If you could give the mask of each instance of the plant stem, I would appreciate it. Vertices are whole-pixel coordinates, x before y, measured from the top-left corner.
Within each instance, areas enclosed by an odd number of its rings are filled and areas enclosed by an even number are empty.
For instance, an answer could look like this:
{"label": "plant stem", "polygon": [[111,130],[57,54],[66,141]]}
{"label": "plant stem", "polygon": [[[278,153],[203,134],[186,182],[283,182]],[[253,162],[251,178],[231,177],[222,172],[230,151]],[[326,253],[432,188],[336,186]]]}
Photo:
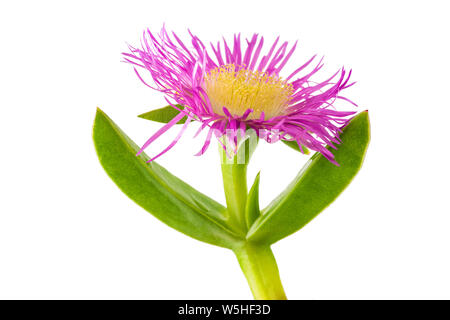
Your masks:
{"label": "plant stem", "polygon": [[245,235],[247,231],[247,227],[245,219],[245,207],[247,199],[247,164],[234,164],[222,163],[221,167],[222,169],[223,182],[228,214],[229,214],[229,224]]}
{"label": "plant stem", "polygon": [[244,245],[234,250],[242,270],[246,277],[251,290],[255,299],[258,300],[285,300],[287,299],[283,288],[281,282],[278,269],[275,258],[269,245],[263,245],[246,242]]}
{"label": "plant stem", "polygon": [[242,142],[232,157],[228,157],[225,151],[219,145],[219,150],[221,154],[221,165],[228,217],[228,225],[242,235],[243,240],[242,244],[232,250],[235,253],[255,299],[260,300],[283,300],[287,299],[282,286],[276,261],[269,245],[250,242],[244,240],[248,230],[246,215],[247,189],[247,167],[251,156],[257,144],[257,139],[253,141],[249,139]]}
{"label": "plant stem", "polygon": [[251,156],[257,145],[258,141],[257,136],[251,133],[246,136],[238,138],[237,145],[229,145],[229,141],[226,136],[222,140],[224,144],[228,146],[226,152],[219,143],[219,150],[221,158],[221,167],[228,214],[228,222],[229,226],[242,235],[245,236],[248,230],[245,214],[245,210],[247,199],[247,167]]}

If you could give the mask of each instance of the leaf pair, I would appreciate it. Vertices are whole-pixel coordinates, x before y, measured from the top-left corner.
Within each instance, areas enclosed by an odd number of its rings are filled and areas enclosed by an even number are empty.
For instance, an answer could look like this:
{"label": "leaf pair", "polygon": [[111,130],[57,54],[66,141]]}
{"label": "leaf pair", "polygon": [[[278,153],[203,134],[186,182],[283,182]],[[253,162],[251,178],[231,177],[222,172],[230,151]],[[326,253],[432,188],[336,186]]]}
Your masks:
{"label": "leaf pair", "polygon": [[[196,239],[215,245],[232,249],[247,241],[271,244],[297,231],[316,216],[336,198],[351,181],[361,167],[370,138],[368,112],[362,112],[350,122],[341,135],[342,144],[333,152],[340,167],[335,166],[318,153],[314,155],[287,188],[266,208],[260,212],[258,195],[259,174],[249,193],[246,211],[246,220],[249,230],[245,238],[234,233],[226,224],[226,208],[182,181],[154,162],[146,163],[149,158],[144,153],[136,157],[139,147],[127,137],[115,123],[102,111],[98,109],[94,124],[93,137],[98,156],[103,167],[110,177],[126,195],[157,218],[171,227]],[[178,112],[170,106],[141,115],[142,118],[163,122],[172,119]]]}

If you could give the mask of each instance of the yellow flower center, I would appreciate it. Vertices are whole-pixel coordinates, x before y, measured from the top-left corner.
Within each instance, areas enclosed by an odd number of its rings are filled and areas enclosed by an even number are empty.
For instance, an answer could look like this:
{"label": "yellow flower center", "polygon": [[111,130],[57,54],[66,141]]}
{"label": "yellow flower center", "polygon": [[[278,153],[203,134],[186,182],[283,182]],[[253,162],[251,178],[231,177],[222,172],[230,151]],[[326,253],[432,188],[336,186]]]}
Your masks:
{"label": "yellow flower center", "polygon": [[225,115],[222,107],[226,107],[232,115],[241,116],[248,109],[254,110],[248,117],[248,119],[259,119],[263,111],[265,120],[284,114],[293,93],[292,85],[276,75],[269,75],[264,72],[254,71],[243,69],[236,71],[235,65],[230,64],[211,70],[205,77],[204,88],[207,93],[212,106],[213,111],[217,114]]}

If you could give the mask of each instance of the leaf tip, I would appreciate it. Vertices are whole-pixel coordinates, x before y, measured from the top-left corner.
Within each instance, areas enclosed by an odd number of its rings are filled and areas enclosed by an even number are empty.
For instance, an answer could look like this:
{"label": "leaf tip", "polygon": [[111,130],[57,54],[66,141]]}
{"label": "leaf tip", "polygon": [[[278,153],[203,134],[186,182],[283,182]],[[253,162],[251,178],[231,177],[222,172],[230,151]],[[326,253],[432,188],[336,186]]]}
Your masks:
{"label": "leaf tip", "polygon": [[260,179],[260,175],[261,171],[258,171],[258,172],[255,178],[255,183],[258,183],[259,184]]}
{"label": "leaf tip", "polygon": [[311,153],[311,152],[308,147],[307,149],[305,146],[302,146],[303,152],[303,154],[308,155],[312,154]]}
{"label": "leaf tip", "polygon": [[148,112],[140,114],[136,117],[138,117],[144,119],[145,119],[145,116]]}

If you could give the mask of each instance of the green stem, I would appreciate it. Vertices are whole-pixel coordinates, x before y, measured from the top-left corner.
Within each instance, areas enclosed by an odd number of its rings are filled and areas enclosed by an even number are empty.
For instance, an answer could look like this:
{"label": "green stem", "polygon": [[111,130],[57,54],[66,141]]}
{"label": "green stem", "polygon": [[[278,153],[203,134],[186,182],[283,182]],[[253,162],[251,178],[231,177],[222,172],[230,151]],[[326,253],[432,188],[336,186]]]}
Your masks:
{"label": "green stem", "polygon": [[241,247],[234,249],[236,255],[242,270],[246,277],[251,290],[255,299],[258,300],[287,300],[286,296],[282,286],[276,261],[271,249],[269,245],[260,245],[247,242]]}
{"label": "green stem", "polygon": [[[221,153],[221,164],[224,188],[227,206],[228,220],[228,225],[236,231],[241,234],[244,239],[248,231],[246,215],[247,189],[247,166],[252,153],[256,147],[257,141],[252,141],[249,139],[244,141],[237,149],[233,157],[229,158],[222,148],[218,147]],[[242,244],[232,250],[236,255],[242,270],[246,277],[251,290],[255,299],[260,300],[285,300],[286,296],[282,286],[276,261],[269,245],[250,242],[244,240]]]}
{"label": "green stem", "polygon": [[[245,236],[248,230],[245,214],[245,210],[247,199],[247,167],[251,156],[257,145],[258,141],[257,136],[250,133],[249,135],[238,139],[238,147],[230,146],[226,136],[222,140],[225,145],[228,145],[226,153],[223,148],[219,143],[219,150],[221,157],[221,167],[228,214],[228,222],[229,226],[242,235]],[[231,157],[230,153],[233,153]]]}
{"label": "green stem", "polygon": [[234,164],[222,163],[222,172],[228,215],[230,225],[235,227],[239,232],[245,235],[247,231],[247,227],[245,219],[245,207],[247,199],[247,164]]}

